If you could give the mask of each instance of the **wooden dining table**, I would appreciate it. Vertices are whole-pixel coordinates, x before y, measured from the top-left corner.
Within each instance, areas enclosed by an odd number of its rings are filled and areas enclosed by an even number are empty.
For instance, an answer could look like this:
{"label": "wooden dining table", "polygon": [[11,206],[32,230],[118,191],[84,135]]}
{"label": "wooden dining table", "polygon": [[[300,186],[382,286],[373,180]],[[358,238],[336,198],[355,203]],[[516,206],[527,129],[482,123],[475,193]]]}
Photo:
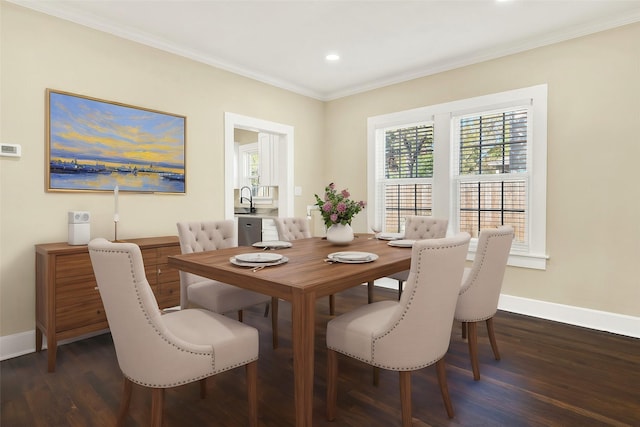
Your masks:
{"label": "wooden dining table", "polygon": [[[292,319],[292,343],[294,378],[294,402],[296,427],[312,427],[313,403],[314,359],[315,300],[410,268],[411,248],[390,247],[387,241],[375,239],[371,234],[358,234],[352,242],[345,246],[335,246],[323,238],[315,237],[293,241],[291,247],[268,252],[281,254],[289,259],[286,263],[257,270],[233,264],[230,259],[239,254],[257,252],[263,249],[243,246],[203,252],[179,255],[169,257],[169,265],[181,270],[282,299],[290,302]],[[352,263],[327,262],[329,254],[342,251],[357,251],[374,253],[379,257],[372,262]]]}

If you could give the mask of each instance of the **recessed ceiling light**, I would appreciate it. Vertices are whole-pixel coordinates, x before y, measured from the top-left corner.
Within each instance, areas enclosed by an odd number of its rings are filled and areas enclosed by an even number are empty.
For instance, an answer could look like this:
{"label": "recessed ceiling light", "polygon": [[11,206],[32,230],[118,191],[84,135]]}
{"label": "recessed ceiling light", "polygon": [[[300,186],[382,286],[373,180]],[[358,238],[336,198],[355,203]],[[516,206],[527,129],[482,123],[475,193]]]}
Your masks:
{"label": "recessed ceiling light", "polygon": [[341,57],[337,54],[334,53],[326,55],[325,59],[328,61],[338,61],[340,58]]}

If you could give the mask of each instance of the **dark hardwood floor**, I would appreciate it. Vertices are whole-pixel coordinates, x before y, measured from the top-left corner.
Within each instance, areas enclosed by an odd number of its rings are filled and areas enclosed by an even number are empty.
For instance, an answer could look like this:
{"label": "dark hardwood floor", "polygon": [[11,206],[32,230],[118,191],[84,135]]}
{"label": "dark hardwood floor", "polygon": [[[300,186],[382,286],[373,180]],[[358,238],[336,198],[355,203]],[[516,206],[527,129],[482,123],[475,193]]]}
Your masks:
{"label": "dark hardwood floor", "polygon": [[[440,395],[434,367],[425,368],[412,376],[414,426],[640,426],[640,340],[499,311],[495,319],[496,334],[502,360],[494,361],[484,326],[479,327],[480,381],[473,381],[466,342],[461,339],[459,323],[455,323],[449,352],[446,358],[449,388],[456,416],[448,420]],[[3,361],[1,365],[1,427],[27,426],[114,426],[123,382],[109,333],[59,347],[56,373],[46,373],[46,351]],[[339,357],[338,416],[333,424],[325,420],[325,373],[326,365],[325,326],[329,319],[327,297],[317,303],[314,426],[385,427],[400,425],[399,379],[396,372],[381,371],[379,387],[372,386],[372,371],[368,366],[346,357]],[[245,312],[245,322],[260,329],[259,392],[260,426],[294,427],[290,311],[287,303],[282,302],[280,312],[280,349],[271,349],[270,319],[263,317],[261,307]],[[244,369],[237,369],[209,379],[207,397],[200,400],[198,383],[167,390],[165,399],[164,426],[243,426],[247,424]],[[150,419],[150,391],[135,387],[126,426],[147,426]],[[337,312],[342,313],[366,302],[365,286],[336,295]],[[378,289],[376,299],[395,298],[395,292]]]}

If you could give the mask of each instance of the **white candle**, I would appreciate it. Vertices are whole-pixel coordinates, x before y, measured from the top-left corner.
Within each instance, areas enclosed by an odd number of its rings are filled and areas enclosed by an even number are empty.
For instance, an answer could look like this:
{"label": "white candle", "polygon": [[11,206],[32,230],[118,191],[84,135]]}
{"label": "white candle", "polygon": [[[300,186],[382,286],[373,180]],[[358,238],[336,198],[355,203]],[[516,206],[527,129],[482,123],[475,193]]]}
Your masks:
{"label": "white candle", "polygon": [[119,220],[119,215],[118,211],[119,211],[118,201],[119,187],[116,185],[114,189],[114,200],[115,204],[114,213],[114,222],[118,222]]}

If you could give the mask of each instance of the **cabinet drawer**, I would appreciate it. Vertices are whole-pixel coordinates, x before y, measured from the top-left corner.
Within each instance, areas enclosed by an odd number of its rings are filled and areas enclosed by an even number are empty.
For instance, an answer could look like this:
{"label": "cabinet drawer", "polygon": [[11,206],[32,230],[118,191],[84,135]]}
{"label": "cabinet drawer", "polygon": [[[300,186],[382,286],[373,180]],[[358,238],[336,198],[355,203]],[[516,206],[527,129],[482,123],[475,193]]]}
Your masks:
{"label": "cabinet drawer", "polygon": [[158,283],[160,285],[166,283],[175,282],[179,282],[180,279],[179,274],[179,270],[172,268],[167,264],[157,265]]}
{"label": "cabinet drawer", "polygon": [[165,264],[168,262],[167,257],[170,256],[177,255],[181,254],[180,248],[177,244],[173,246],[162,247],[157,249],[157,257],[158,255],[157,262],[160,264]]}
{"label": "cabinet drawer", "polygon": [[69,281],[65,286],[61,286],[56,289],[55,299],[57,308],[66,308],[80,301],[91,299],[96,299],[100,302],[100,297],[96,281],[94,277],[91,277],[84,280],[79,280]]}
{"label": "cabinet drawer", "polygon": [[179,281],[170,282],[164,283],[158,286],[156,293],[156,297],[158,304],[160,308],[174,307],[180,305],[180,285]]}
{"label": "cabinet drawer", "polygon": [[154,263],[154,265],[145,264],[145,275],[151,287],[153,288],[157,285],[158,281],[157,276],[157,267]]}
{"label": "cabinet drawer", "polygon": [[89,276],[93,276],[93,269],[88,252],[86,253],[67,255],[62,255],[58,256],[55,265],[55,271],[56,283],[70,277]]}
{"label": "cabinet drawer", "polygon": [[73,329],[85,327],[88,325],[104,322],[106,321],[106,315],[101,301],[97,291],[95,296],[81,299],[77,298],[71,303],[56,307],[56,331],[60,332]]}
{"label": "cabinet drawer", "polygon": [[145,266],[149,265],[153,265],[157,264],[158,260],[157,255],[157,250],[155,249],[143,249],[141,250],[143,261]]}
{"label": "cabinet drawer", "polygon": [[82,275],[74,276],[68,276],[61,279],[56,280],[55,287],[56,293],[63,292],[69,292],[68,289],[87,288],[93,289],[96,285],[96,281],[95,277],[92,272],[91,273]]}

